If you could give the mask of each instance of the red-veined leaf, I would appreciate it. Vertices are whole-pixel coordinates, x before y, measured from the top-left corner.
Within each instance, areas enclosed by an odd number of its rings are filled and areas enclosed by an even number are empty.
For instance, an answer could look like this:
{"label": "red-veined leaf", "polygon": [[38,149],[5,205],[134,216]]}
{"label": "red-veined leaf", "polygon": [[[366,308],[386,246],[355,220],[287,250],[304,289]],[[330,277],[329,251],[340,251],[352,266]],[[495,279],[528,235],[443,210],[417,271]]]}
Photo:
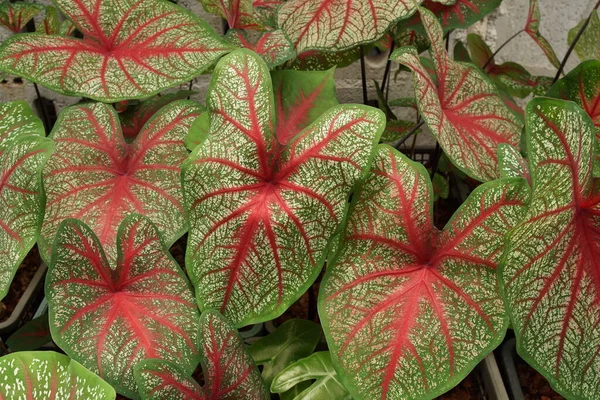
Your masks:
{"label": "red-veined leaf", "polygon": [[12,2],[7,0],[5,0],[0,3],[0,25],[16,33],[20,32],[30,20],[44,9],[44,6],[40,4],[31,3],[23,1]]}
{"label": "red-veined leaf", "polygon": [[439,198],[446,199],[448,198],[450,189],[449,182],[448,178],[440,174],[436,173],[432,180],[432,187],[434,195],[434,201],[437,201]]}
{"label": "red-veined leaf", "polygon": [[252,2],[253,6],[256,16],[260,21],[262,25],[273,28],[277,28],[277,17],[276,12],[278,7],[282,4],[284,0],[253,0]]}
{"label": "red-veined leaf", "polygon": [[335,67],[342,68],[350,65],[360,58],[360,47],[355,47],[347,50],[336,52],[331,52],[312,50],[308,50],[301,53],[289,63],[286,64],[286,69],[313,71],[321,71],[328,70]]}
{"label": "red-veined leaf", "polygon": [[[44,214],[44,198],[41,175],[41,171],[53,148],[53,144],[49,139],[34,135],[29,135],[10,140],[9,147],[0,146],[0,300],[6,295],[14,275],[18,267],[38,238]],[[26,129],[27,124],[20,127]],[[19,118],[18,114],[13,117]]]}
{"label": "red-veined leaf", "polygon": [[127,99],[148,97],[170,87],[190,80],[208,67],[218,58],[232,49],[206,23],[185,9],[165,0],[138,0],[124,4],[116,0],[56,0],[56,4],[62,12],[72,20],[85,38],[80,39],[58,35],[46,35],[37,33],[16,35],[10,38],[0,46],[0,69],[26,78],[66,95],[81,96],[107,102],[114,102]]}
{"label": "red-veined leaf", "polygon": [[348,49],[364,43],[372,42],[380,38],[394,22],[411,16],[423,0],[379,0],[375,2],[368,0],[289,0],[281,5],[278,11],[278,23],[280,28],[287,33],[296,49],[299,53],[309,50],[339,51]]}
{"label": "red-veined leaf", "polygon": [[502,142],[518,147],[522,125],[500,98],[496,88],[479,69],[449,59],[444,46],[442,27],[430,11],[421,8],[420,11],[432,45],[430,52],[433,60],[437,82],[431,79],[413,47],[402,48],[393,53],[392,58],[407,66],[413,71],[417,101],[421,114],[443,149],[457,167],[473,178],[483,181],[494,179],[498,177],[496,148]]}
{"label": "red-veined leaf", "polygon": [[58,13],[55,7],[51,6],[47,6],[45,10],[45,14],[40,24],[36,25],[36,32],[47,34],[49,35],[54,34],[59,34],[61,25],[58,17]]}
{"label": "red-veined leaf", "polygon": [[[592,60],[600,60],[600,18],[597,11],[592,13],[590,21],[588,25],[575,46],[575,51],[581,61]],[[583,25],[587,21],[584,19],[576,26],[568,32],[568,44],[571,45]]]}
{"label": "red-veined leaf", "polygon": [[175,362],[187,373],[191,374],[198,362],[197,340],[199,314],[189,282],[162,242],[158,229],[146,218],[137,213],[126,218],[120,226],[117,235],[118,257],[114,269],[109,263],[99,240],[92,230],[83,223],[72,219],[65,220],[58,229],[46,281],[46,294],[49,306],[50,327],[54,341],[70,356],[114,386],[118,392],[129,397],[138,398],[133,372],[135,364],[145,358],[159,358]]}
{"label": "red-veined leaf", "polygon": [[140,103],[119,113],[119,118],[121,122],[123,134],[124,136],[129,138],[136,137],[150,118],[156,114],[159,110],[168,104],[177,100],[184,100],[196,92],[193,91],[185,90],[181,90],[176,92],[157,96],[140,102]]}
{"label": "red-veined leaf", "polygon": [[524,212],[528,191],[523,179],[503,179],[484,184],[475,189],[440,233],[432,222],[433,189],[427,172],[421,164],[414,163],[391,147],[382,145],[371,172],[355,198],[337,254],[327,268],[319,296],[319,313],[334,362],[345,385],[356,399],[430,399],[450,389],[466,376],[504,337],[508,321],[500,295],[496,275],[496,267],[502,253],[505,233],[517,223]]}
{"label": "red-veined leaf", "polygon": [[65,218],[77,218],[88,224],[99,238],[111,263],[116,257],[116,231],[124,217],[133,212],[148,216],[160,229],[166,243],[170,245],[186,231],[183,209],[179,167],[188,154],[183,142],[189,128],[202,109],[196,102],[182,100],[171,103],[163,108],[148,121],[133,143],[126,143],[121,132],[118,116],[112,107],[101,103],[94,103],[69,107],[62,112],[51,134],[57,150],[49,160],[43,172],[47,199],[46,214],[39,239],[40,253],[45,260],[49,259],[50,247],[58,226]]}
{"label": "red-veined leaf", "polygon": [[539,31],[540,19],[540,15],[538,3],[538,0],[530,0],[530,6],[526,24],[524,31],[538,44],[552,65],[558,69],[560,66],[560,62],[551,45]]}
{"label": "red-veined leaf", "polygon": [[520,177],[525,179],[531,187],[531,183],[532,185],[528,162],[524,158],[514,147],[504,144],[500,144],[498,148],[498,157],[499,169],[501,178],[513,178]]}
{"label": "red-veined leaf", "polygon": [[224,38],[237,47],[251,50],[260,55],[271,69],[295,57],[295,52],[291,43],[285,34],[282,30],[275,30],[261,33],[258,37],[253,40],[248,39],[244,31],[236,29],[230,29]]}
{"label": "red-veined leaf", "polygon": [[596,400],[600,395],[600,340],[598,328],[600,324],[600,193],[594,191],[592,168],[594,137],[594,127],[589,117],[574,103],[560,100],[537,98],[528,103],[526,117],[527,144],[533,191],[528,211],[522,222],[507,237],[506,254],[500,269],[500,277],[507,306],[517,338],[517,349],[520,355],[547,378],[555,390],[569,398]]}
{"label": "red-veined leaf", "polygon": [[201,316],[200,338],[202,345],[201,361],[205,384],[203,388],[190,377],[182,372],[176,364],[155,359],[144,360],[135,367],[135,374],[143,400],[266,400],[270,399],[268,392],[264,386],[257,368],[245,349],[243,342],[234,327],[220,315],[213,311],[207,311]]}
{"label": "red-veined leaf", "polygon": [[557,82],[548,92],[548,96],[560,98],[573,101],[579,105],[590,117],[595,126],[596,138],[596,151],[594,167],[594,176],[600,176],[600,60],[590,60],[582,63],[568,74]]}
{"label": "red-veined leaf", "polygon": [[258,20],[253,8],[253,0],[200,0],[204,8],[207,12],[219,15],[226,20],[230,29],[246,29],[255,30],[263,28]]}
{"label": "red-veined leaf", "polygon": [[34,114],[27,102],[20,100],[4,103],[0,103],[0,156],[3,152],[16,138],[29,135],[44,136],[44,129],[42,121]]}
{"label": "red-veined leaf", "polygon": [[11,335],[6,341],[6,345],[10,348],[11,352],[22,351],[29,351],[36,350],[50,342],[52,340],[50,331],[48,314],[44,312],[44,314],[28,322]]}
{"label": "red-veined leaf", "polygon": [[0,375],[3,379],[0,383],[0,399],[13,400],[19,399],[38,400],[57,400],[74,399],[97,400],[114,400],[116,396],[114,389],[107,383],[75,361],[62,354],[48,351],[17,352],[0,358]]}
{"label": "red-veined leaf", "polygon": [[[386,127],[382,135],[380,140],[383,142],[389,143],[397,141],[403,138],[407,134],[414,128],[416,124],[412,121],[400,120],[387,120]],[[419,128],[414,134],[418,134],[422,131]]]}
{"label": "red-veined leaf", "polygon": [[268,68],[257,55],[246,50],[238,50],[217,63],[207,98],[207,107],[210,118],[210,131],[184,164],[183,171],[184,200],[190,221],[186,266],[196,288],[197,299],[201,309],[218,308],[237,326],[270,319],[279,315],[307,289],[317,276],[325,259],[327,247],[345,212],[348,194],[370,162],[373,147],[384,127],[385,118],[379,110],[359,105],[341,105],[330,109],[284,145],[281,137],[277,137],[275,122],[276,111]]}

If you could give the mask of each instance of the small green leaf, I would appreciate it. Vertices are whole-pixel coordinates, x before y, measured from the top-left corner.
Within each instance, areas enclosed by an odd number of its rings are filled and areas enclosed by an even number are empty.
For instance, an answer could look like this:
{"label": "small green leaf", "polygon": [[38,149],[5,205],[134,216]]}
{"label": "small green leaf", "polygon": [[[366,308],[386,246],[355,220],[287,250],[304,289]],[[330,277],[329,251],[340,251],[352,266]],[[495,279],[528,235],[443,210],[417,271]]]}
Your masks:
{"label": "small green leaf", "polygon": [[238,29],[230,29],[226,34],[225,39],[235,46],[251,50],[260,55],[267,64],[270,69],[271,69],[295,57],[295,51],[290,41],[282,30],[276,30],[263,32],[253,40],[248,39],[246,32]]}
{"label": "small green leaf", "polygon": [[36,25],[36,32],[50,35],[53,34],[60,34],[61,25],[59,21],[58,13],[55,7],[51,6],[47,6],[44,17],[40,24]]}
{"label": "small green leaf", "polygon": [[52,339],[49,327],[48,314],[44,312],[44,314],[28,322],[14,333],[6,340],[6,344],[10,349],[12,351],[30,351],[39,349],[42,346],[50,342]]}
{"label": "small green leaf", "polygon": [[[600,60],[600,18],[598,12],[593,12],[591,18],[590,22],[584,32],[575,46],[575,51],[581,61],[592,60]],[[570,46],[573,43],[574,39],[586,20],[586,18],[568,32],[568,42]]]}
{"label": "small green leaf", "polygon": [[3,0],[0,4],[0,25],[1,25],[15,33],[20,32],[30,20],[44,9],[44,5],[21,1],[14,2],[7,0]]}
{"label": "small green leaf", "polygon": [[538,0],[530,0],[530,5],[529,12],[525,28],[525,32],[535,41],[542,50],[552,65],[556,68],[560,68],[560,62],[554,50],[550,44],[539,31],[540,21],[540,15],[538,3]]}

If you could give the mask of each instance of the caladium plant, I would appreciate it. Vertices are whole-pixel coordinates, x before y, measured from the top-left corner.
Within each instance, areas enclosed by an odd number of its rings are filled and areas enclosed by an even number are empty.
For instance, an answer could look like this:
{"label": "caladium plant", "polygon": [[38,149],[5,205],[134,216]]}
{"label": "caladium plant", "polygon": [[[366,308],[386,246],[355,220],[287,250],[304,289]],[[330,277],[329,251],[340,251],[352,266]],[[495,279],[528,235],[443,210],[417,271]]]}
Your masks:
{"label": "caladium plant", "polygon": [[276,128],[286,120],[277,119],[270,74],[263,60],[247,50],[238,50],[223,58],[216,66],[207,98],[210,128],[183,167],[184,200],[190,223],[186,265],[201,309],[217,308],[237,326],[265,320],[280,314],[310,286],[317,276],[325,259],[330,241],[345,213],[348,195],[370,162],[372,150],[384,127],[386,117],[378,110],[356,104],[332,107],[306,128],[300,130],[306,116],[302,114],[282,132]]}
{"label": "caladium plant", "polygon": [[11,31],[15,33],[22,31],[25,26],[30,20],[44,9],[43,5],[22,1],[12,2],[8,0],[3,0],[0,6],[0,24]]}
{"label": "caladium plant", "polygon": [[517,341],[517,349],[520,355],[546,377],[555,389],[570,399],[597,399],[600,395],[600,338],[597,333],[600,322],[600,194],[594,184],[592,173],[595,132],[589,116],[574,103],[537,97],[527,105],[526,138],[533,190],[531,202],[523,220],[507,237],[506,254],[500,268],[500,278]]}
{"label": "caladium plant", "polygon": [[433,224],[432,207],[434,192],[425,167],[409,160],[391,147],[381,146],[369,176],[355,198],[335,257],[328,265],[319,297],[319,311],[334,363],[341,374],[342,380],[355,398],[406,399],[432,398],[446,391],[464,378],[477,363],[502,340],[508,324],[496,277],[496,268],[502,254],[505,234],[521,219],[528,196],[527,184],[520,178],[500,179],[477,187],[440,233]]}
{"label": "caladium plant", "polygon": [[59,35],[48,35],[36,33],[16,35],[5,41],[0,48],[0,70],[24,77],[66,95],[81,96],[108,102],[148,97],[174,85],[190,80],[208,67],[219,57],[231,50],[231,46],[217,36],[206,23],[185,9],[165,0],[149,0],[123,3],[117,0],[55,0],[56,4],[62,13],[68,16],[85,38],[81,39]]}

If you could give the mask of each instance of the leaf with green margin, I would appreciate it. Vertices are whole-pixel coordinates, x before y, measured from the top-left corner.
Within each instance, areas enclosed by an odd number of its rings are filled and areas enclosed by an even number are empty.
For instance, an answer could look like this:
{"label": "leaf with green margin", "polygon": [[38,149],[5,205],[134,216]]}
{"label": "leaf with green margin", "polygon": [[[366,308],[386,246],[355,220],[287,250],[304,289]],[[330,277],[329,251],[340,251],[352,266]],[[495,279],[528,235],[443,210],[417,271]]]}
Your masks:
{"label": "leaf with green margin", "polygon": [[253,40],[249,40],[245,31],[234,29],[230,29],[225,36],[226,40],[237,47],[251,50],[260,55],[267,64],[270,70],[281,64],[295,57],[295,52],[291,43],[285,34],[282,30],[276,30],[260,33],[260,35]]}
{"label": "leaf with green margin", "polygon": [[283,393],[304,382],[314,380],[316,381],[294,398],[294,400],[309,399],[326,399],[347,400],[351,399],[346,388],[340,381],[332,363],[331,357],[329,351],[324,351],[315,353],[288,366],[275,377],[271,386],[271,392],[276,393]]}
{"label": "leaf with green margin", "polygon": [[188,150],[193,151],[198,145],[202,143],[204,139],[208,134],[210,125],[210,120],[208,111],[203,111],[194,121],[190,127],[189,131],[185,138],[185,145]]}
{"label": "leaf with green margin", "polygon": [[[581,61],[592,60],[600,60],[600,18],[598,12],[594,12],[591,16],[590,22],[582,35],[576,44],[574,49]],[[568,44],[571,45],[583,25],[586,21],[586,18],[568,32]]]}
{"label": "leaf with green margin", "polygon": [[513,147],[505,144],[499,144],[498,151],[499,169],[501,178],[516,178],[520,177],[525,179],[531,188],[531,177],[527,160]]}
{"label": "leaf with green margin", "polygon": [[146,359],[137,364],[133,371],[143,400],[268,400],[270,397],[261,379],[259,372],[245,348],[243,342],[235,328],[219,314],[213,311],[207,311],[202,314],[200,326],[200,340],[202,344],[201,361],[205,384],[203,388],[195,381],[181,370],[177,364],[157,359]]}
{"label": "leaf with green margin", "polygon": [[285,64],[285,69],[312,71],[321,71],[328,70],[335,67],[342,68],[350,65],[360,58],[360,47],[355,47],[347,50],[336,52],[332,52],[313,50],[309,50],[298,54],[296,58]]}
{"label": "leaf with green margin", "polygon": [[526,129],[529,161],[532,180],[532,199],[525,218],[507,237],[506,252],[499,270],[500,282],[517,341],[517,352],[531,365],[545,376],[555,390],[567,398],[592,400],[600,398],[600,337],[598,329],[600,322],[600,193],[595,189],[592,174],[594,127],[588,115],[574,103],[555,99],[535,98],[527,106]]}
{"label": "leaf with green margin", "polygon": [[14,2],[7,0],[5,0],[0,3],[0,25],[16,33],[20,32],[30,20],[44,9],[44,5],[21,1]]}
{"label": "leaf with green margin", "polygon": [[114,400],[116,396],[114,389],[107,383],[75,361],[60,353],[47,351],[38,351],[34,352],[19,352],[10,354],[0,358],[0,375],[3,379],[0,383],[0,399],[62,400],[75,398],[89,400]]}
{"label": "leaf with green margin", "polygon": [[402,98],[394,99],[389,101],[389,106],[399,107],[403,107],[412,108],[416,110],[418,108],[416,103],[416,99],[413,97],[409,97],[407,98]]}
{"label": "leaf with green margin", "polygon": [[31,109],[27,102],[20,100],[10,102],[0,103],[0,156],[6,148],[9,147],[13,140],[23,136],[31,135],[44,136],[44,127],[42,122]]}
{"label": "leaf with green margin", "polygon": [[59,34],[60,32],[61,26],[56,8],[52,6],[46,6],[44,18],[42,19],[41,23],[36,25],[36,32],[50,35],[53,34]]}
{"label": "leaf with green margin", "polygon": [[271,383],[277,374],[290,364],[302,358],[307,357],[314,351],[322,334],[320,325],[308,320],[298,319],[287,320],[272,333],[265,337],[261,338],[252,344],[249,348],[249,353],[257,365],[263,365],[262,377],[267,387],[270,387]]}
{"label": "leaf with green margin", "polygon": [[470,55],[469,52],[465,46],[462,41],[457,41],[454,48],[453,52],[453,56],[455,61],[466,62],[470,63],[472,60]]}
{"label": "leaf with green margin", "polygon": [[447,199],[449,195],[449,183],[448,178],[440,174],[436,173],[432,180],[432,185],[434,196],[434,201],[436,201],[440,198]]}
{"label": "leaf with green margin", "polygon": [[590,117],[595,127],[596,140],[595,149],[594,175],[600,178],[600,60],[590,60],[582,63],[558,81],[548,92],[547,96],[559,98],[572,101],[578,104]]}
{"label": "leaf with green margin", "polygon": [[297,384],[289,390],[282,393],[279,393],[279,396],[280,400],[295,400],[298,396],[312,385],[312,381],[305,381]]}
{"label": "leaf with green margin", "polygon": [[[380,138],[381,142],[388,143],[395,142],[401,139],[407,135],[416,125],[414,122],[405,120],[387,120],[386,127]],[[414,134],[418,134],[422,131],[419,128]]]}
{"label": "leaf with green margin", "polygon": [[60,115],[50,136],[56,144],[56,151],[48,161],[43,171],[47,199],[46,213],[39,240],[40,254],[44,260],[49,261],[52,242],[59,224],[66,218],[78,218],[90,226],[99,238],[112,264],[116,257],[116,231],[122,220],[130,213],[141,213],[149,217],[159,228],[168,246],[175,242],[187,229],[184,212],[180,178],[180,166],[189,154],[183,142],[191,124],[201,111],[202,107],[192,101],[180,100],[169,104],[156,113],[146,124],[136,139],[131,143],[126,143],[123,137],[118,116],[111,106],[100,103],[89,103],[66,108]]}
{"label": "leaf with green margin", "polygon": [[119,118],[121,123],[123,135],[127,138],[136,137],[140,132],[146,123],[162,108],[172,102],[188,98],[196,92],[188,90],[181,90],[179,91],[155,96],[149,99],[147,99],[132,107],[127,108],[125,111],[119,113]]}
{"label": "leaf with green margin", "polygon": [[409,17],[416,11],[417,7],[423,0],[355,0],[288,0],[281,5],[278,10],[278,25],[287,34],[299,54],[309,50],[341,51],[375,41],[384,35],[388,28],[398,21]]}
{"label": "leaf with green margin", "polygon": [[539,31],[540,19],[540,15],[538,3],[538,0],[530,0],[530,6],[526,24],[524,30],[538,45],[542,50],[552,65],[558,69],[560,66],[560,62],[554,50],[550,44]]}
{"label": "leaf with green margin", "polygon": [[[35,135],[24,135],[10,140],[10,146],[0,145],[0,300],[6,296],[13,278],[19,266],[38,238],[44,215],[45,200],[41,175],[41,171],[53,150],[53,144],[49,139]],[[31,125],[26,123],[10,133],[12,137],[17,136],[19,132],[27,131]],[[17,120],[22,116],[14,116]]]}
{"label": "leaf with green margin", "polygon": [[385,117],[381,111],[361,105],[339,105],[331,108],[284,145],[285,137],[278,137],[275,124],[276,112],[270,75],[265,63],[255,54],[246,50],[238,50],[220,60],[215,69],[207,97],[207,109],[210,115],[210,131],[184,164],[182,175],[185,205],[190,225],[186,258],[186,267],[196,290],[197,299],[201,309],[217,308],[239,327],[277,317],[305,291],[317,277],[325,260],[331,237],[335,234],[347,208],[347,197],[370,163],[373,149],[384,127]]}
{"label": "leaf with green margin", "polygon": [[206,69],[219,57],[233,48],[219,37],[209,25],[186,9],[165,0],[148,0],[126,3],[116,0],[54,0],[59,10],[69,18],[83,35],[83,39],[64,36],[35,33],[16,35],[3,42],[0,48],[0,70],[23,77],[65,95],[86,97],[105,102],[115,102],[128,99],[149,97],[167,88],[188,81]]}
{"label": "leaf with green margin", "polygon": [[354,198],[339,249],[332,263],[328,264],[319,295],[319,314],[333,360],[344,384],[356,399],[378,398],[385,399],[430,399],[448,390],[457,384],[491,351],[503,340],[508,321],[498,287],[496,269],[502,253],[505,234],[521,220],[529,193],[523,179],[506,179],[489,182],[476,188],[440,233],[433,223],[433,189],[427,172],[422,165],[411,161],[392,147],[382,144],[370,174]]}
{"label": "leaf with green margin", "polygon": [[205,10],[210,13],[219,15],[227,21],[229,29],[257,30],[262,29],[262,25],[258,19],[253,7],[253,0],[200,0]]}
{"label": "leaf with green margin", "polygon": [[430,51],[438,82],[431,79],[413,47],[399,49],[393,53],[391,58],[407,66],[413,71],[416,97],[420,112],[432,132],[445,152],[457,167],[470,176],[481,181],[491,180],[498,177],[496,149],[499,143],[507,143],[518,147],[521,131],[521,126],[518,120],[499,97],[497,90],[482,71],[470,65],[450,60],[444,47],[442,27],[432,13],[424,8],[420,8],[421,16],[427,29],[432,46]]}
{"label": "leaf with green margin", "polygon": [[58,228],[46,281],[46,294],[49,306],[50,326],[53,339],[62,350],[114,386],[119,393],[135,399],[139,398],[133,374],[133,365],[145,358],[160,358],[177,363],[187,373],[191,374],[198,362],[198,328],[199,314],[190,284],[166,247],[156,226],[148,219],[138,214],[131,214],[120,225],[117,235],[117,260],[114,268],[109,264],[99,239],[87,225],[74,219],[66,219]]}
{"label": "leaf with green margin", "polygon": [[50,334],[48,314],[44,312],[44,314],[28,322],[11,335],[6,341],[6,345],[10,348],[11,352],[20,351],[33,351],[52,341],[51,332]]}

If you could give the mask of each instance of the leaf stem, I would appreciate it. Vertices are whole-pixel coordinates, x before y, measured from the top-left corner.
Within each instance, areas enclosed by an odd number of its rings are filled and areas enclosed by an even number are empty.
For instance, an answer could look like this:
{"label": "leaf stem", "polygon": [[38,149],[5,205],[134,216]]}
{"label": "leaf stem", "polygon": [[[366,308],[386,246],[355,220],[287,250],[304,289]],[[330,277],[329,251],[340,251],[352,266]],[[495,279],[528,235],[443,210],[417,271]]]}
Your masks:
{"label": "leaf stem", "polygon": [[483,66],[482,69],[483,70],[492,62],[497,54],[509,43],[519,35],[524,32],[524,29],[521,29],[514,34],[503,43],[490,57]]}
{"label": "leaf stem", "polygon": [[432,169],[431,174],[430,176],[432,180],[437,172],[439,164],[439,160],[441,156],[442,152],[440,147],[439,142],[436,142],[436,145],[433,157],[432,164]]}
{"label": "leaf stem", "polygon": [[578,42],[581,37],[589,24],[593,15],[600,7],[600,0],[598,1],[592,10],[590,14],[582,26],[577,33],[573,41],[569,47],[566,54],[562,61],[555,77],[553,81],[553,84],[557,82],[560,77],[569,58],[575,46]]}
{"label": "leaf stem", "polygon": [[406,142],[406,140],[416,133],[419,129],[424,124],[424,120],[423,119],[417,123],[406,136],[403,137],[395,146],[395,148],[399,150],[400,146]]}
{"label": "leaf stem", "polygon": [[363,102],[366,106],[368,103],[367,85],[366,78],[366,72],[365,68],[364,51],[363,46],[360,46],[360,58],[361,78],[362,82]]}
{"label": "leaf stem", "polygon": [[394,50],[395,46],[395,41],[394,43],[393,39],[391,44],[388,58],[384,72],[384,73],[381,85],[381,92],[385,92],[386,85],[387,83],[389,87],[389,78],[391,66],[391,61],[390,57]]}
{"label": "leaf stem", "polygon": [[52,128],[52,126],[50,126],[50,122],[46,112],[46,110],[43,97],[42,97],[38,86],[37,83],[33,82],[36,93],[38,103],[41,110],[43,122],[47,133],[48,134]]}

